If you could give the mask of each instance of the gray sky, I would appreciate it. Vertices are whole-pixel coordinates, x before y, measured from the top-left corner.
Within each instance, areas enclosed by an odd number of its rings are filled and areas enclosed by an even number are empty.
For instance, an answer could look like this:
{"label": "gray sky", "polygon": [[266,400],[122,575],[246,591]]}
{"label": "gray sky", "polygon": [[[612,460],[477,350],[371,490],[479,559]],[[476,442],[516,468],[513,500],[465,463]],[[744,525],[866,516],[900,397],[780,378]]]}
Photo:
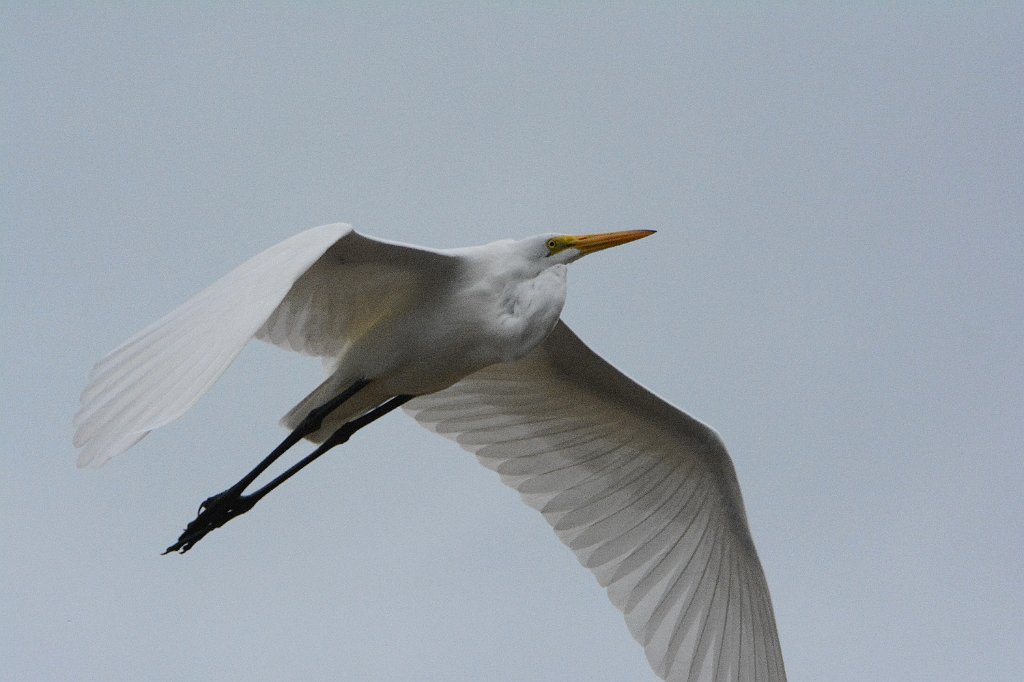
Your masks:
{"label": "gray sky", "polygon": [[658,236],[574,264],[564,317],[588,343],[631,376],[719,430],[731,450],[772,594],[787,667],[793,680],[1012,680],[1024,669],[1023,361],[1024,149],[1024,12],[1019,3],[840,7],[595,6],[350,9],[311,5],[130,6],[5,3],[0,11],[0,86],[4,438],[0,492],[0,607],[8,622],[0,636],[0,679],[105,679],[630,680],[654,677],[606,595],[536,514],[469,455],[397,414],[368,429],[184,556],[160,557],[204,498],[234,482],[283,436],[275,421],[320,380],[318,362],[254,344],[194,410],[97,472],[75,470],[70,421],[89,368],[105,352],[250,255],[309,226],[344,220],[373,235],[433,246],[454,246],[543,232],[656,228]]}

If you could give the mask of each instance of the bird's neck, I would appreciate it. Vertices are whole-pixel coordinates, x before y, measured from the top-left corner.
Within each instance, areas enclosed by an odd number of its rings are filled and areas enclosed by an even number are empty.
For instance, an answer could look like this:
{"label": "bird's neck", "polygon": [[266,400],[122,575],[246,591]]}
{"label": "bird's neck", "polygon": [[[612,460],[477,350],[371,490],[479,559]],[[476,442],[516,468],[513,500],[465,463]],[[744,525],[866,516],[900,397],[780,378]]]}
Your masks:
{"label": "bird's neck", "polygon": [[556,324],[565,301],[566,293],[566,268],[563,264],[544,269],[535,277],[511,280],[506,284],[496,302],[498,307],[498,332],[504,341],[505,361],[515,360],[527,354],[547,337]]}

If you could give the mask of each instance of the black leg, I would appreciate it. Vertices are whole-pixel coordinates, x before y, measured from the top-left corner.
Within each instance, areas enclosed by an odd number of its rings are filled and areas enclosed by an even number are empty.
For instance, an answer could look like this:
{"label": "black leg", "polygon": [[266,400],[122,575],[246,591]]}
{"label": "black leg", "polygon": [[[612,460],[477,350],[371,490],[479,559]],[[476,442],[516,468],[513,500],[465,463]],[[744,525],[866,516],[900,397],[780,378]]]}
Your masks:
{"label": "black leg", "polygon": [[281,444],[256,467],[233,486],[203,502],[196,519],[189,523],[175,544],[167,548],[164,553],[177,552],[184,553],[211,531],[223,525],[232,518],[248,511],[264,496],[306,465],[336,445],[346,441],[358,429],[408,401],[412,397],[398,396],[342,426],[312,453],[262,488],[250,495],[243,495],[244,490],[280,456],[303,437],[318,430],[326,416],[370,382],[358,381],[341,394],[324,405],[312,411]]}
{"label": "black leg", "polygon": [[351,436],[358,430],[411,400],[413,396],[405,395],[395,397],[359,417],[343,425],[311,453],[267,484],[251,494],[243,496],[245,500],[251,500],[250,507],[297,472],[334,447],[348,441]]}
{"label": "black leg", "polygon": [[220,497],[233,492],[239,494],[275,461],[294,445],[307,435],[315,432],[320,428],[324,420],[336,409],[370,383],[368,380],[358,380],[337,396],[318,408],[313,409],[287,437],[263,460],[251,471],[229,489],[205,501],[202,506],[206,506]]}

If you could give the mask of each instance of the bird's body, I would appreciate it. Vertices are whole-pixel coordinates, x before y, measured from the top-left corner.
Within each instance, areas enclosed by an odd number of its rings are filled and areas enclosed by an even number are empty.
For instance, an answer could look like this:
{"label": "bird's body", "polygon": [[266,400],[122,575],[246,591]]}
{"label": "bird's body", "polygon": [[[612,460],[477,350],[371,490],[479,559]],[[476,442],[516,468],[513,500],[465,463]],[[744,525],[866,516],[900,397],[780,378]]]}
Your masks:
{"label": "bird's body", "polygon": [[[365,238],[351,232],[333,246],[305,273],[255,336],[275,344],[324,356],[331,371],[325,382],[285,416],[284,425],[293,429],[309,410],[325,402],[358,378],[373,380],[364,392],[332,414],[310,439],[320,441],[348,419],[394,395],[426,395],[445,388],[485,366],[520,359],[543,341],[555,326],[566,297],[566,265],[559,263],[540,268],[538,259],[524,257],[524,246],[546,253],[545,241],[552,236],[540,236],[525,244],[508,240],[482,246],[444,251],[422,251],[426,258],[402,260],[393,256],[409,247],[390,244],[388,249],[366,255],[350,242]],[[312,347],[308,340],[322,337],[324,325],[331,330],[331,340],[345,339],[336,347]],[[347,293],[346,300],[323,300],[337,290]],[[309,317],[309,310],[321,311],[319,317]]]}
{"label": "bird's body", "polygon": [[[251,259],[112,352],[94,367],[76,419],[80,465],[101,463],[191,408],[252,337],[323,359],[329,376],[282,419],[291,435],[237,485],[208,500],[172,550],[186,551],[212,530],[245,511],[291,475],[371,421],[402,405],[423,425],[456,440],[520,492],[527,503],[541,511],[560,537],[608,590],[659,675],[671,680],[783,680],[785,675],[767,587],[750,535],[733,465],[717,433],[629,380],[591,351],[559,319],[566,295],[566,265],[588,253],[649,235],[649,230],[584,236],[547,235],[462,249],[433,250],[369,238],[340,223],[305,231]],[[243,492],[269,464],[303,437],[321,444],[313,453],[252,495]]]}

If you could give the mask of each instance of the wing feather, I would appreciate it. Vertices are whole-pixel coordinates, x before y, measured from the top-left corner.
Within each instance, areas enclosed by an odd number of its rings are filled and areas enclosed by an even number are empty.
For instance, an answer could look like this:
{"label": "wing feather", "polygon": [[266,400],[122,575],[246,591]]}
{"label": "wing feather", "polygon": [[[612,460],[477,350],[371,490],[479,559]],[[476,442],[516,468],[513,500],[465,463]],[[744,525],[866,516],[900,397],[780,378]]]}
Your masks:
{"label": "wing feather", "polygon": [[75,421],[74,445],[80,447],[79,466],[98,465],[132,446],[149,432],[178,418],[200,400],[253,336],[284,347],[312,355],[339,358],[351,342],[370,325],[379,312],[408,302],[426,278],[441,276],[457,266],[457,259],[446,253],[362,236],[343,223],[314,228],[293,236],[250,259],[108,354],[91,371]]}
{"label": "wing feather", "polygon": [[98,465],[140,440],[147,432],[174,420],[190,408],[211,386],[280,303],[294,283],[332,245],[352,230],[346,225],[335,224],[307,230],[255,256],[111,352],[93,367],[76,419],[75,445],[82,448],[78,465]]}
{"label": "wing feather", "polygon": [[460,259],[448,253],[369,237],[350,231],[294,279],[286,298],[267,315],[255,333],[257,338],[285,348],[309,355],[332,358],[341,356],[352,341],[384,317],[406,310],[422,296],[422,292],[435,287],[438,280],[451,274],[460,264]]}
{"label": "wing feather", "polygon": [[785,675],[767,585],[751,538],[732,462],[714,431],[651,394],[602,361],[561,322],[541,346],[521,361],[486,368],[443,391],[413,400],[407,408],[424,426],[455,440],[522,494],[525,502],[542,512],[558,536],[594,574],[625,617],[633,636],[642,643],[654,671],[667,680],[785,680]]}

